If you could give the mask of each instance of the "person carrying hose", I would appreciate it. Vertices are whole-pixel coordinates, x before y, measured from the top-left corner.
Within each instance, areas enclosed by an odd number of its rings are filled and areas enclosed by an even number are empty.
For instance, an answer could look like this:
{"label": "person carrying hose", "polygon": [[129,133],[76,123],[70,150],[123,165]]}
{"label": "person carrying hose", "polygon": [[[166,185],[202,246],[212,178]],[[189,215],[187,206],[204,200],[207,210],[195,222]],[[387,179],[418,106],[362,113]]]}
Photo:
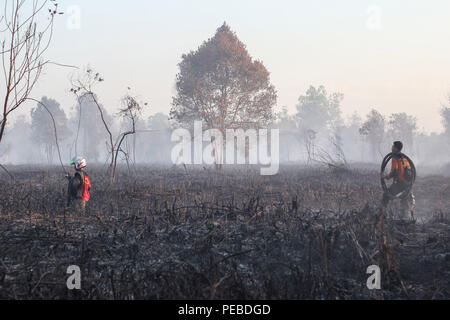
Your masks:
{"label": "person carrying hose", "polygon": [[76,157],[69,162],[75,168],[75,173],[73,176],[69,173],[65,176],[69,180],[68,187],[68,200],[67,205],[70,206],[72,205],[76,213],[81,214],[85,214],[86,209],[86,205],[90,198],[90,194],[91,184],[90,179],[88,175],[84,170],[87,164],[85,157]]}
{"label": "person carrying hose", "polygon": [[[383,207],[387,207],[389,201],[398,197],[399,196],[401,200],[402,216],[403,218],[408,211],[410,214],[412,219],[414,219],[415,198],[411,190],[410,186],[412,182],[413,176],[411,165],[406,156],[401,152],[403,148],[403,143],[400,141],[394,141],[392,148],[391,172],[387,175],[383,172],[381,172],[381,178],[389,180],[393,178],[394,180],[392,185],[384,192],[382,202]],[[404,194],[400,193],[404,192]]]}

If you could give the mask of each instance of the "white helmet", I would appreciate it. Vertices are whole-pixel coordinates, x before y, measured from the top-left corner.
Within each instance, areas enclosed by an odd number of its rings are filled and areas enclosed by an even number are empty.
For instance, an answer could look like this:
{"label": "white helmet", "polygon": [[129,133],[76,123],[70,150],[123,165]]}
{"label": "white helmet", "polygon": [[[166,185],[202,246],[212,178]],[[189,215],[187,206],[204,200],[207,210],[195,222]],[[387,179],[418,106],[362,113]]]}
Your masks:
{"label": "white helmet", "polygon": [[87,165],[86,159],[83,157],[74,157],[70,162],[71,165],[75,165],[76,169],[81,169],[86,167]]}

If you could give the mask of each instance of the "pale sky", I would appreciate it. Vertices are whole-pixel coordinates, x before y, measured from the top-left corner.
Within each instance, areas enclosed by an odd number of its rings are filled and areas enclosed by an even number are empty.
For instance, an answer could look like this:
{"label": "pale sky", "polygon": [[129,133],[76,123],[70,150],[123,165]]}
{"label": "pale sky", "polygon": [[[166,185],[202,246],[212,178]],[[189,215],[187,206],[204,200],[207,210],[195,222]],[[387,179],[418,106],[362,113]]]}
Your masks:
{"label": "pale sky", "polygon": [[[83,67],[88,64],[103,75],[106,80],[98,88],[100,100],[110,112],[116,112],[120,98],[129,86],[151,105],[151,109],[145,116],[158,112],[169,113],[176,75],[182,54],[194,50],[205,40],[213,36],[217,28],[225,21],[245,44],[252,57],[262,60],[271,74],[271,79],[278,92],[277,111],[284,105],[293,114],[299,95],[304,93],[310,85],[324,85],[329,92],[337,91],[344,94],[343,111],[346,116],[357,110],[364,117],[372,107],[386,115],[399,112],[407,112],[419,118],[419,128],[429,132],[443,130],[438,112],[450,89],[450,0],[368,1],[359,0],[349,1],[298,1],[233,0],[221,1],[207,0],[161,1],[117,0],[73,1],[61,0],[61,9],[67,13],[58,17],[53,41],[48,57],[57,62]],[[59,101],[68,113],[76,103],[70,93],[69,74],[73,71],[51,65],[32,95],[37,98],[46,95]],[[80,12],[79,29],[76,22],[76,10]],[[67,9],[75,5],[72,15]]]}

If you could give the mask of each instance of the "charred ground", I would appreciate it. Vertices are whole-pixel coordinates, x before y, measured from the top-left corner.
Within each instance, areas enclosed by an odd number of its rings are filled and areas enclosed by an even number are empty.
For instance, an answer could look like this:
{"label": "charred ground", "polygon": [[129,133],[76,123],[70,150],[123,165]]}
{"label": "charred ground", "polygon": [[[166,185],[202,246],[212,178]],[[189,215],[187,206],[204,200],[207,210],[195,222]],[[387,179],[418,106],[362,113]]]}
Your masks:
{"label": "charred ground", "polygon": [[[5,175],[1,175],[0,202],[0,299],[237,299],[446,299],[450,298],[450,178],[435,176],[419,177],[414,189],[417,200],[417,223],[397,220],[395,206],[385,214],[378,209],[381,192],[377,170],[340,171],[284,167],[277,176],[260,176],[259,171],[245,168],[218,172],[192,169],[138,168],[131,175],[122,167],[117,184],[110,186],[103,168],[91,169],[89,173],[94,187],[86,216],[77,216],[66,207],[66,182],[57,168],[32,168],[17,167],[10,169],[15,177],[14,181]],[[382,272],[382,290],[371,291],[366,288],[367,266],[378,264]],[[83,289],[70,291],[66,287],[68,265],[80,265]]]}

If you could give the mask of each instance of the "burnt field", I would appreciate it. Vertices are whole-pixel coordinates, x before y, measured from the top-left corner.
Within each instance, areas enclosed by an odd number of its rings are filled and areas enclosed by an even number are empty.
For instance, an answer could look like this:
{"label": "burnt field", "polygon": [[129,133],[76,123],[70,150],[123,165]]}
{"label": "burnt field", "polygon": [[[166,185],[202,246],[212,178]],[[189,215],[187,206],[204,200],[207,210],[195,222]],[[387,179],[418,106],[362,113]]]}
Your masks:
{"label": "burnt field", "polygon": [[[260,176],[257,169],[239,169],[217,172],[201,169],[137,168],[132,175],[122,167],[117,184],[110,186],[103,168],[88,169],[93,186],[86,214],[81,217],[66,207],[66,182],[60,169],[12,167],[13,180],[1,172],[0,205],[0,299],[450,299],[450,178],[435,176],[419,176],[414,189],[417,201],[416,222],[398,220],[396,203],[385,213],[378,208],[381,192],[377,170],[338,171],[283,166],[277,176]],[[81,267],[81,290],[67,290],[67,268],[70,264]],[[366,268],[375,264],[381,267],[381,290],[368,290]]]}

